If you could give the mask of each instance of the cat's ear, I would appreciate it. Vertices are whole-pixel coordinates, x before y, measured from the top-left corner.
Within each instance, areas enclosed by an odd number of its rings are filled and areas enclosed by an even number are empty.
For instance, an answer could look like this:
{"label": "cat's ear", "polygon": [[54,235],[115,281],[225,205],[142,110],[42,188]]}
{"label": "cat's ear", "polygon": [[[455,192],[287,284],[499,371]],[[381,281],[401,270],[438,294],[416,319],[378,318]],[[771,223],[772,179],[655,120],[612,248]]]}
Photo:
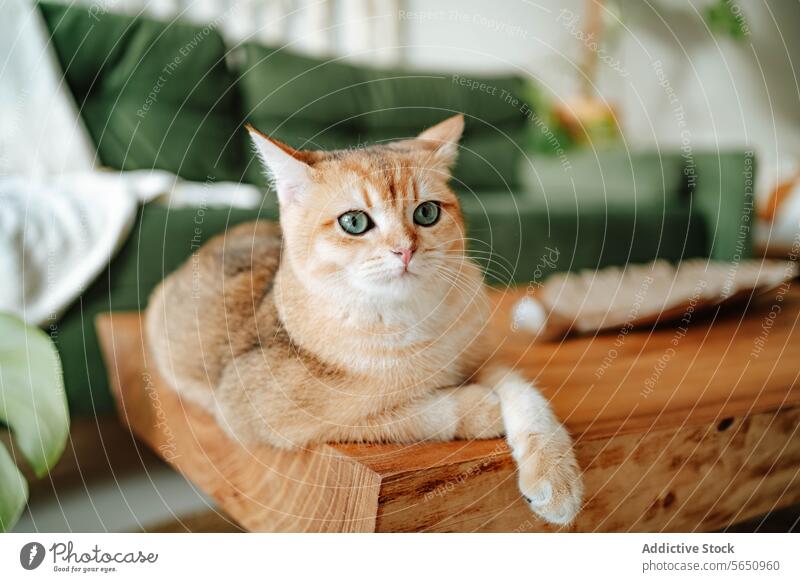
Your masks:
{"label": "cat's ear", "polygon": [[244,125],[249,133],[261,161],[277,192],[280,204],[286,204],[296,201],[308,187],[311,181],[312,170],[309,164],[311,155],[307,152],[296,150],[287,145],[264,134],[249,124]]}
{"label": "cat's ear", "polygon": [[452,166],[456,159],[458,151],[458,143],[462,135],[464,128],[464,118],[463,114],[458,114],[447,119],[425,130],[417,136],[417,140],[421,142],[427,149],[432,149],[435,159],[448,167]]}

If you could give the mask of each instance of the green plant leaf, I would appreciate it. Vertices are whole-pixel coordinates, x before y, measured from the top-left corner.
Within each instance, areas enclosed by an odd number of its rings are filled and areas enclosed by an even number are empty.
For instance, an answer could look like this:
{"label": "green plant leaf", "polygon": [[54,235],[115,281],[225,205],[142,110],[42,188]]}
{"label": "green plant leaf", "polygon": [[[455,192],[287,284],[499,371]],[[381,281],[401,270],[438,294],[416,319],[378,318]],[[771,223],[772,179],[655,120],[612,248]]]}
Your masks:
{"label": "green plant leaf", "polygon": [[737,41],[744,39],[749,33],[749,28],[746,20],[740,8],[730,0],[717,0],[715,3],[708,5],[705,9],[704,17],[707,24],[712,33],[722,35],[726,35]]}
{"label": "green plant leaf", "polygon": [[0,532],[8,531],[19,518],[26,504],[28,497],[28,489],[26,481],[4,446],[0,442]]}
{"label": "green plant leaf", "polygon": [[27,326],[21,319],[11,315],[0,313],[0,420],[6,423],[12,430],[17,448],[27,460],[37,476],[42,477],[56,463],[65,447],[69,432],[69,419],[60,360],[52,341],[41,329]]}

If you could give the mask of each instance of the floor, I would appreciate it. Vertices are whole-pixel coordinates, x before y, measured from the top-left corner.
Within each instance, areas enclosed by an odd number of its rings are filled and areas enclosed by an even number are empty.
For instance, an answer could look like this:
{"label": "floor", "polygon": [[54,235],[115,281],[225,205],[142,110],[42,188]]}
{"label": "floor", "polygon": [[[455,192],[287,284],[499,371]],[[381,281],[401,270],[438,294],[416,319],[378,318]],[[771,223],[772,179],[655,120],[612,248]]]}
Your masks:
{"label": "floor", "polygon": [[57,495],[52,491],[38,493],[12,531],[19,532],[124,532],[148,531],[161,528],[165,523],[173,523],[179,526],[182,517],[216,512],[213,501],[193,487],[186,479],[166,465],[157,464],[140,471],[127,474],[106,476],[87,485],[80,483],[68,488],[61,487]]}

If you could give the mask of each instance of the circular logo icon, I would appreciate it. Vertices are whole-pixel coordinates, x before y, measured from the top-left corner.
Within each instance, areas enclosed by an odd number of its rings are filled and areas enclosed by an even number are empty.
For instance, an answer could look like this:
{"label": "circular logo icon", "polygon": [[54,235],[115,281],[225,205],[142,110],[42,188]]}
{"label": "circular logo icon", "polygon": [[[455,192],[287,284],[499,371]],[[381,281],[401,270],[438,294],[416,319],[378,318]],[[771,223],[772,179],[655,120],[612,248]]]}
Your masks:
{"label": "circular logo icon", "polygon": [[27,570],[32,570],[40,566],[44,559],[46,551],[43,545],[37,542],[30,542],[23,546],[20,552],[20,562],[23,568]]}

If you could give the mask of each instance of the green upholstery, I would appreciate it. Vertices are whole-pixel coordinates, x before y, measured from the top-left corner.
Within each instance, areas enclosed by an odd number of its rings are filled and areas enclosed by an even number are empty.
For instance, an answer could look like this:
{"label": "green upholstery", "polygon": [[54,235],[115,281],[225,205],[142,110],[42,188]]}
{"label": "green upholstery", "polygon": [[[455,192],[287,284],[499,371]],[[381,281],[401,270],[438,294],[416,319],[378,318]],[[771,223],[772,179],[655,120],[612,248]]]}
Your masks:
{"label": "green upholstery", "polygon": [[[519,145],[525,137],[525,118],[522,110],[500,95],[521,95],[524,89],[523,80],[517,77],[463,77],[449,74],[369,69],[334,61],[321,61],[250,43],[245,45],[240,87],[245,116],[258,128],[297,148],[316,149],[333,149],[409,137],[457,112],[465,113],[466,123],[460,158],[454,172],[455,184],[463,189],[502,188],[505,181],[514,184],[516,167],[522,157]],[[248,178],[255,183],[258,171],[254,164]]]}
{"label": "green upholstery", "polygon": [[373,70],[333,61],[321,61],[253,44],[241,48],[242,57],[236,71],[226,68],[227,50],[215,29],[112,14],[104,15],[102,25],[97,27],[87,8],[43,3],[42,10],[69,86],[79,104],[103,165],[129,170],[149,168],[167,169],[191,180],[241,180],[264,186],[263,175],[253,159],[242,125],[244,120],[296,147],[329,149],[409,137],[459,111],[467,116],[462,156],[454,173],[456,184],[466,188],[500,188],[514,176],[525,134],[525,115],[500,95],[519,95],[525,86],[519,76],[468,78],[478,89],[460,83],[461,77],[443,74],[410,73],[399,70]]}
{"label": "green upholstery", "polygon": [[215,30],[178,23],[167,24],[143,18],[136,19],[111,13],[103,15],[100,26],[88,13],[88,8],[54,4],[41,4],[42,13],[51,32],[53,44],[63,68],[65,78],[81,110],[83,119],[97,147],[100,160],[106,166],[128,170],[157,168],[171,171],[191,180],[240,180],[246,160],[244,135],[240,128],[239,104],[233,75],[224,62],[226,49],[220,36]]}
{"label": "green upholstery", "polygon": [[[527,154],[521,145],[530,141],[523,109],[499,96],[525,93],[523,80],[513,76],[468,79],[484,87],[471,88],[451,74],[369,69],[336,61],[324,62],[248,43],[230,60],[222,39],[214,29],[106,14],[98,27],[85,8],[43,3],[41,7],[69,85],[104,164],[119,169],[160,168],[194,180],[263,181],[242,127],[245,120],[297,147],[343,147],[413,135],[457,110],[466,113],[467,127],[453,185],[459,190],[473,247],[492,284],[538,282],[555,270],[572,270],[664,258],[672,260],[703,255],[726,260],[749,253],[750,237],[745,221],[749,200],[744,171],[752,161],[745,152],[695,153],[690,161],[677,152],[570,151],[567,158]],[[273,195],[260,210],[198,209],[170,210],[153,204],[143,207],[130,239],[99,278],[66,313],[54,332],[63,363],[70,409],[76,415],[104,413],[111,408],[107,374],[100,355],[93,319],[106,311],[143,309],[153,287],[192,252],[197,227],[202,241],[245,219],[278,217]]]}

